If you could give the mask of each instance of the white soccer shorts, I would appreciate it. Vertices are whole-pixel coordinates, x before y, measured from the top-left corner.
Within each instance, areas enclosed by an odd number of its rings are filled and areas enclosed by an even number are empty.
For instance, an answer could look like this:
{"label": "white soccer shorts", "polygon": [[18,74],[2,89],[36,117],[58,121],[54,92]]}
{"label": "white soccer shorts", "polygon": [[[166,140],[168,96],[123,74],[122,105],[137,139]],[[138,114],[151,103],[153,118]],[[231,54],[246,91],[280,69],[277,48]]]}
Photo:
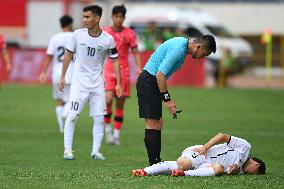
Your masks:
{"label": "white soccer shorts", "polygon": [[185,149],[182,153],[181,157],[183,157],[189,159],[192,163],[193,169],[195,169],[199,168],[202,164],[206,163],[206,159],[204,155],[198,155],[198,153],[193,151],[192,150],[192,149],[200,147],[202,147],[202,145],[194,145],[196,146],[191,146]]}
{"label": "white soccer shorts", "polygon": [[106,103],[105,92],[104,88],[103,88],[97,92],[91,92],[75,88],[71,88],[70,97],[69,107],[71,108],[70,110],[71,112],[75,112],[76,114],[80,114],[83,109],[85,104],[88,102],[90,103],[90,113],[91,111],[93,116],[98,115],[105,115],[106,113]]}

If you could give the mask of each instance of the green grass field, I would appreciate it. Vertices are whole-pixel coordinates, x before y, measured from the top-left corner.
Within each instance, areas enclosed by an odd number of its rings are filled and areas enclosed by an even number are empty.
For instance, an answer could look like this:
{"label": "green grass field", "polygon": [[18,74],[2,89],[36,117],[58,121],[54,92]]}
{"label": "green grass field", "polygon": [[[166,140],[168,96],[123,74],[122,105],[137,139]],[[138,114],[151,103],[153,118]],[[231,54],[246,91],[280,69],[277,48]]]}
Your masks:
{"label": "green grass field", "polygon": [[267,165],[267,174],[263,176],[248,176],[194,177],[181,177],[175,178],[168,176],[155,176],[139,178],[130,176],[130,170],[147,166],[146,151],[144,145],[144,120],[138,119],[137,112],[138,112],[135,92],[133,88],[132,98],[127,101],[125,122],[121,136],[123,145],[119,146],[110,146],[103,143],[101,151],[109,158],[105,161],[95,161],[90,158],[92,135],[92,123],[86,107],[77,123],[74,141],[75,161],[64,161],[62,157],[63,153],[63,135],[59,134],[54,111],[55,104],[51,97],[51,86],[31,86],[5,85],[0,92],[0,188],[89,188],[259,188],[284,188],[284,147],[284,90],[239,90],[233,89],[215,90],[176,88],[171,90],[171,94],[178,106],[183,111],[177,120],[173,120],[165,109],[164,114],[165,123],[162,135],[162,159],[167,160],[175,160],[185,147],[196,144],[203,144],[215,134],[222,132],[245,138],[253,145],[252,154],[264,160]]}

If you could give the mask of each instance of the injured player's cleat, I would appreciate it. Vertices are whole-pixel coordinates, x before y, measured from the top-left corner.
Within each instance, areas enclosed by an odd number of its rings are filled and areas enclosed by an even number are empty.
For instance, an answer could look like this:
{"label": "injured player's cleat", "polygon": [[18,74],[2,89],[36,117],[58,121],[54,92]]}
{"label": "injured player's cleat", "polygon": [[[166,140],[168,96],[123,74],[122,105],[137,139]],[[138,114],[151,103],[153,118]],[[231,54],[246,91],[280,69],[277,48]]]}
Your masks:
{"label": "injured player's cleat", "polygon": [[141,176],[139,177],[147,176],[147,173],[143,170],[145,169],[138,169],[136,170],[132,170],[132,175],[135,176]]}
{"label": "injured player's cleat", "polygon": [[172,170],[171,175],[171,176],[175,177],[180,176],[185,176],[185,174],[183,170]]}
{"label": "injured player's cleat", "polygon": [[67,151],[65,152],[64,153],[64,157],[63,155],[64,160],[75,160],[75,155],[74,157],[73,151]]}

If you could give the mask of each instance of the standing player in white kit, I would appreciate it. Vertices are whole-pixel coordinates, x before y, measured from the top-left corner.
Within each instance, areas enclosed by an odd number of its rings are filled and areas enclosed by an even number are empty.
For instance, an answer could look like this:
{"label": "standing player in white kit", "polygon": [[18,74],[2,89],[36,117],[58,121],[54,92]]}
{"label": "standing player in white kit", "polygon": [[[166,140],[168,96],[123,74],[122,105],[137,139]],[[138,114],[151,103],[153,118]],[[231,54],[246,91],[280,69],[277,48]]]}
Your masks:
{"label": "standing player in white kit", "polygon": [[58,90],[58,84],[61,75],[64,55],[65,51],[65,46],[69,38],[71,38],[73,29],[73,18],[67,15],[65,15],[60,18],[60,24],[63,31],[54,35],[50,40],[46,54],[47,54],[44,63],[41,73],[39,77],[39,80],[41,84],[45,83],[47,78],[47,71],[50,64],[53,63],[52,77],[53,89],[53,97],[56,101],[56,114],[60,133],[63,133],[64,119],[67,115],[67,107],[69,99],[70,88],[71,78],[73,70],[73,61],[69,67],[66,76],[66,80],[64,89],[63,93]]}
{"label": "standing player in white kit", "polygon": [[64,130],[64,160],[71,160],[75,159],[72,149],[73,137],[76,122],[85,104],[90,100],[90,110],[92,113],[94,123],[93,128],[93,144],[91,156],[94,160],[105,160],[106,158],[99,152],[104,132],[104,116],[106,113],[106,105],[103,72],[104,65],[107,54],[113,61],[113,65],[117,80],[116,92],[119,97],[121,94],[121,88],[119,64],[117,59],[118,55],[115,43],[112,36],[101,30],[99,23],[102,13],[102,7],[95,5],[84,7],[83,12],[83,22],[86,28],[75,30],[71,39],[66,46],[66,52],[64,57],[64,61],[61,78],[58,86],[61,91],[64,87],[64,80],[66,71],[74,53],[75,59],[75,63],[72,78],[70,96],[71,109],[66,120]]}

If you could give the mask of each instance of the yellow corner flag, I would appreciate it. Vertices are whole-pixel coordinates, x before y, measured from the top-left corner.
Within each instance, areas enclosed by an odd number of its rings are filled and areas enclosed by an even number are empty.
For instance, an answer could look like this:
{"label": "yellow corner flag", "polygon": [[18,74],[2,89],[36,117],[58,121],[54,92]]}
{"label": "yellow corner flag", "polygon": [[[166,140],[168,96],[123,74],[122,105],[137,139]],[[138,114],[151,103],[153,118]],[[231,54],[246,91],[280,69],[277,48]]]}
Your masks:
{"label": "yellow corner flag", "polygon": [[266,63],[265,61],[266,69],[266,81],[268,85],[270,84],[271,76],[270,69],[271,71],[272,57],[272,30],[269,28],[267,28],[262,34],[261,38],[261,42],[265,44],[266,46]]}
{"label": "yellow corner flag", "polygon": [[261,42],[265,44],[273,42],[272,41],[272,30],[269,28],[268,28],[264,30],[261,37]]}

